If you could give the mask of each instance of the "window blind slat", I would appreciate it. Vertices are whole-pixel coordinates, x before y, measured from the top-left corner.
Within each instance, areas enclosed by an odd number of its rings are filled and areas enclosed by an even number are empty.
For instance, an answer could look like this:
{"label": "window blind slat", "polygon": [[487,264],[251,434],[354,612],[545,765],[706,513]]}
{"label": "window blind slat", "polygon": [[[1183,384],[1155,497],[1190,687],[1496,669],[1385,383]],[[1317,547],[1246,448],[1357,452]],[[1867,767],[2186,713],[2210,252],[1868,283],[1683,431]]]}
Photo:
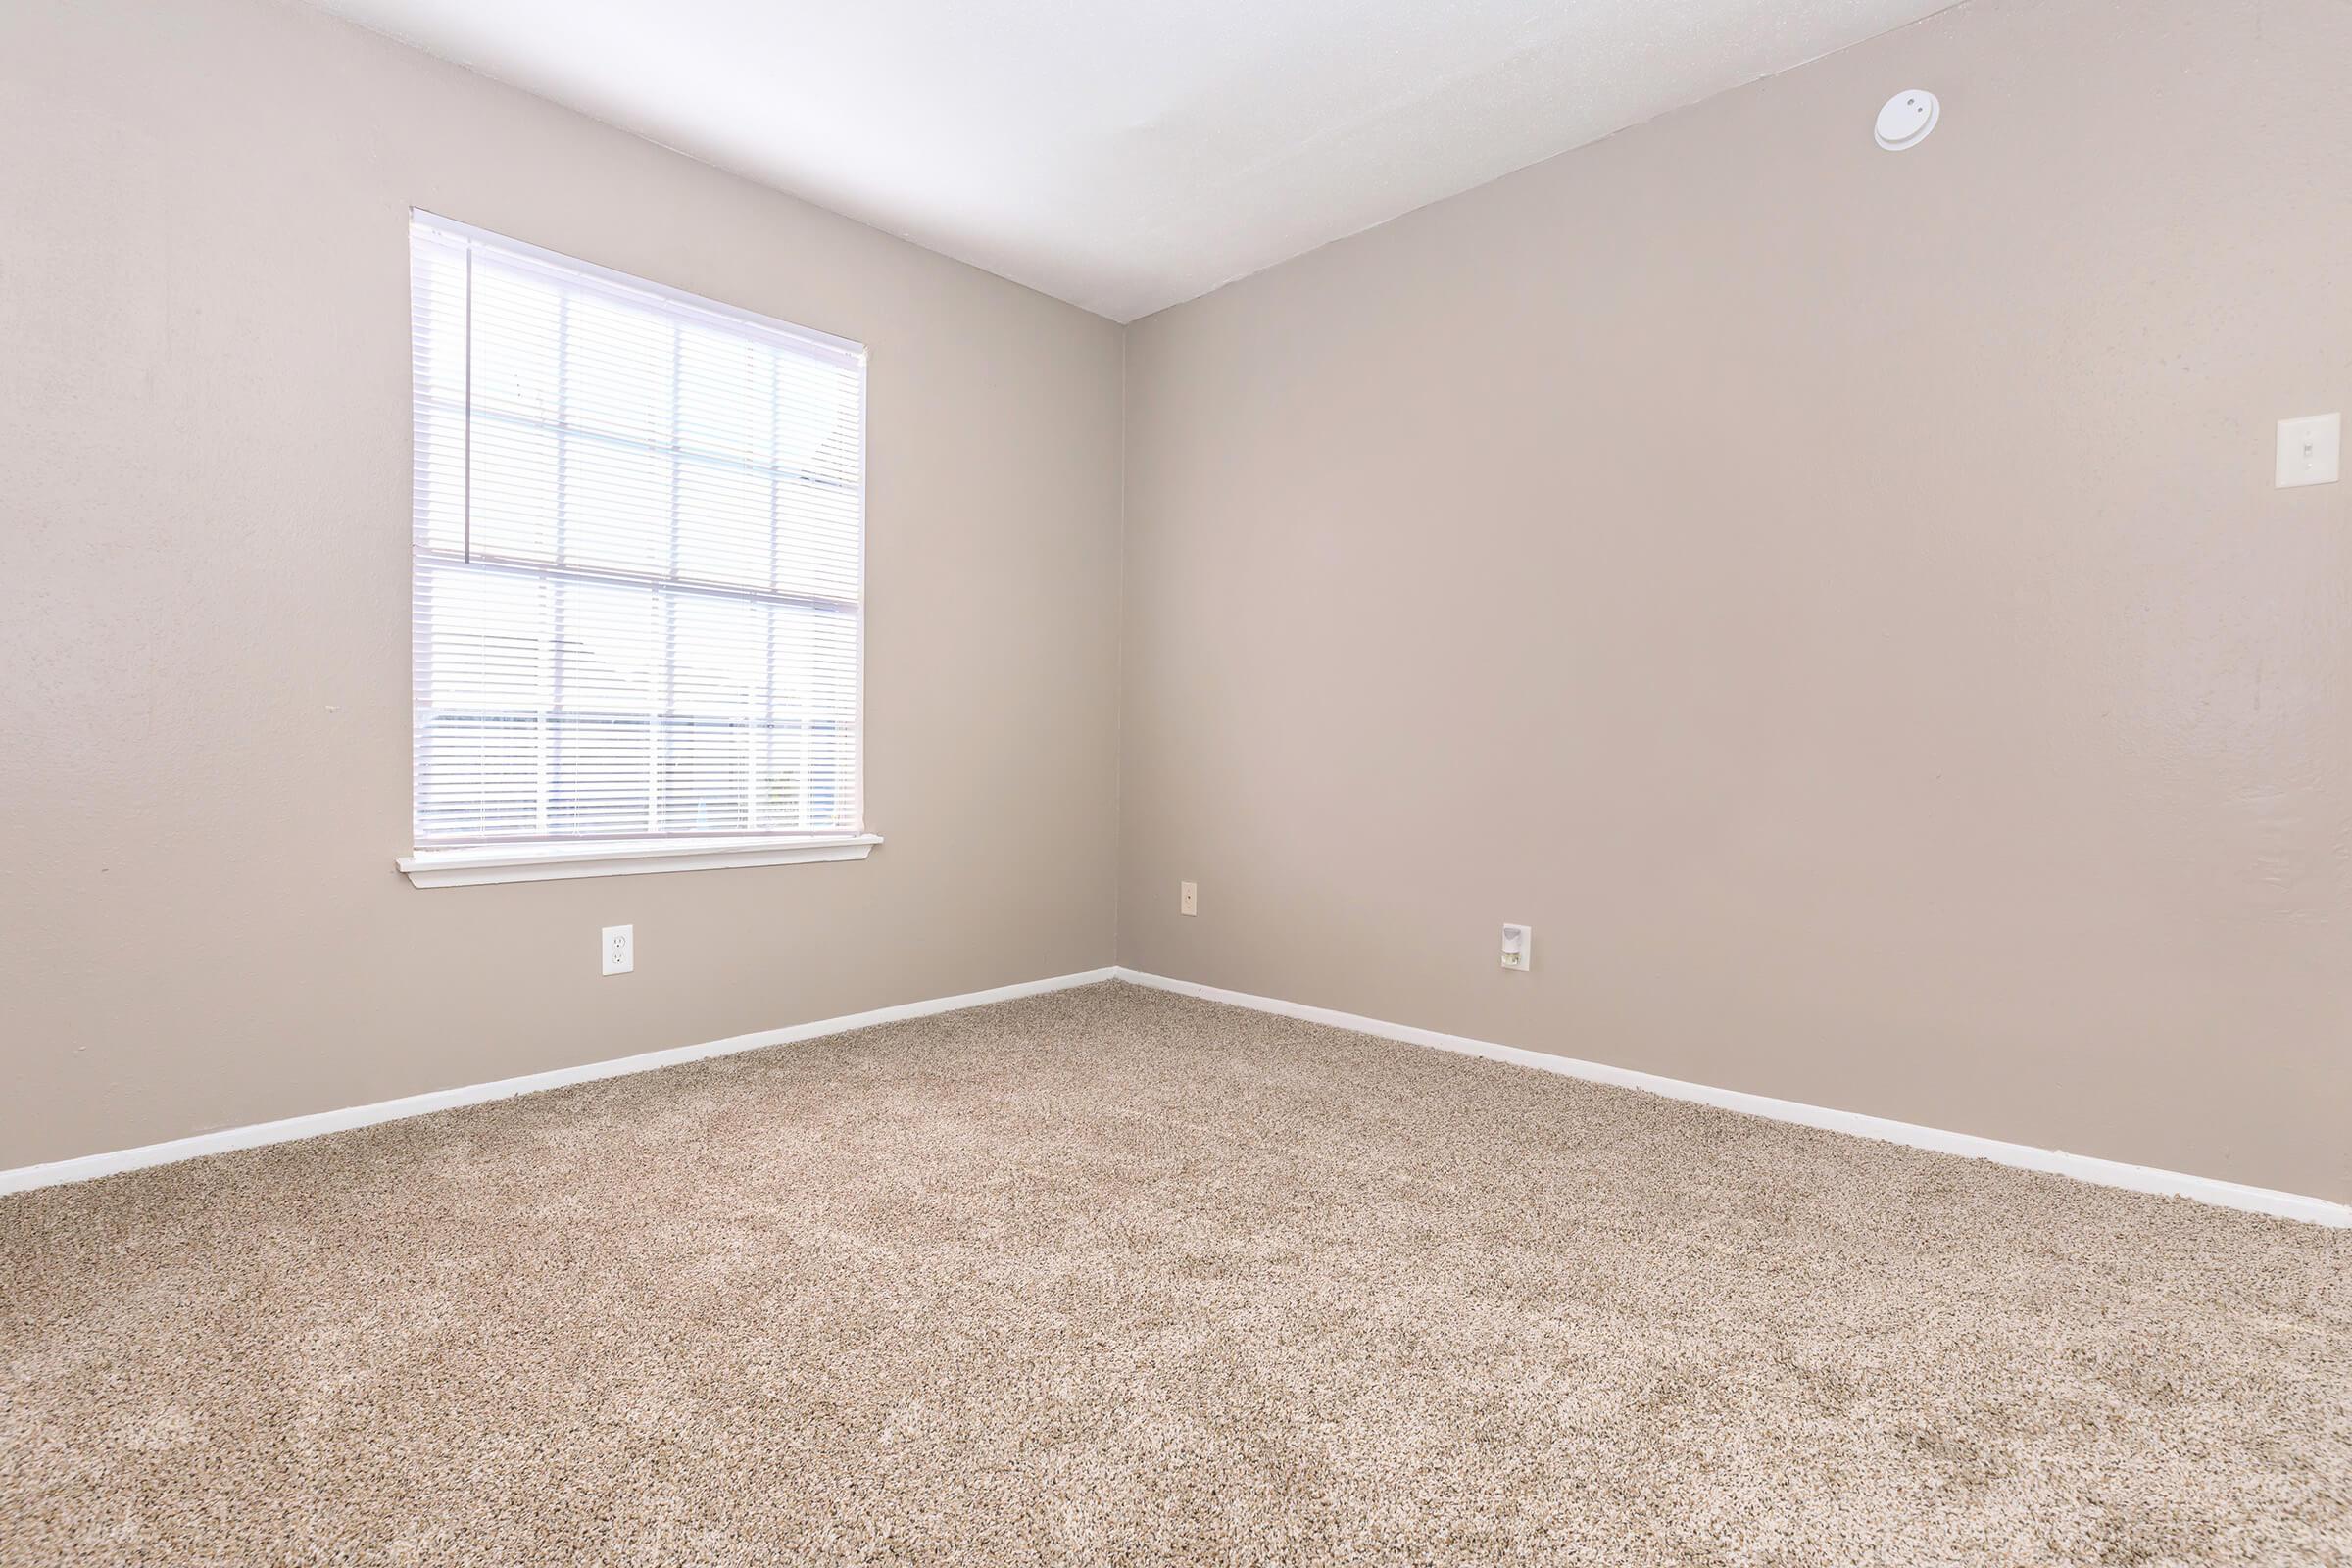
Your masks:
{"label": "window blind slat", "polygon": [[418,217],[411,229],[414,376],[415,834],[419,846],[514,841],[861,832],[860,668],[863,557],[863,350]]}

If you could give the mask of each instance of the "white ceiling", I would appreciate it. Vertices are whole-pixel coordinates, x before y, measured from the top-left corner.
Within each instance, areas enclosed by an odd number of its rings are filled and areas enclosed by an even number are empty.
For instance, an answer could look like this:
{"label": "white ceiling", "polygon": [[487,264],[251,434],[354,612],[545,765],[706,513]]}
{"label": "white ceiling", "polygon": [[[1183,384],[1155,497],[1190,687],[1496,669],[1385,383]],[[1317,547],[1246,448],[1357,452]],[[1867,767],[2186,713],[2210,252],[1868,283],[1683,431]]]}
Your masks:
{"label": "white ceiling", "polygon": [[1930,15],[1952,0],[318,0],[347,18],[675,148],[1124,322],[1612,131]]}

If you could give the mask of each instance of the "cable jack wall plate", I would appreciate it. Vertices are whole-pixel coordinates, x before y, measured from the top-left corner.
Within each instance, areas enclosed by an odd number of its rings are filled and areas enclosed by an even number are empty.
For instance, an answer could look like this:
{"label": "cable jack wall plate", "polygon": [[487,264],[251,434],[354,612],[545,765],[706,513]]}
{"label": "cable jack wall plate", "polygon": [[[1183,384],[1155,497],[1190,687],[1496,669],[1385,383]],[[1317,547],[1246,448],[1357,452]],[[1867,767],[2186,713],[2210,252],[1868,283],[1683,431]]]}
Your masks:
{"label": "cable jack wall plate", "polygon": [[1909,89],[1894,96],[1880,111],[1874,130],[1877,146],[1887,151],[1908,150],[1926,139],[1939,122],[1940,106],[1936,95],[1923,89]]}

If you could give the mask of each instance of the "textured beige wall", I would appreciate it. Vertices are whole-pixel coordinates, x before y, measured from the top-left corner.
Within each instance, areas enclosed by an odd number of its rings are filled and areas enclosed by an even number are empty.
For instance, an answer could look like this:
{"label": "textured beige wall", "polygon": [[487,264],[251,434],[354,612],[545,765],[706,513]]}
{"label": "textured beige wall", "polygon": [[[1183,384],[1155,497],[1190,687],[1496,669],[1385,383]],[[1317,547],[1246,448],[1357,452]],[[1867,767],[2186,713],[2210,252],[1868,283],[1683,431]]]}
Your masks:
{"label": "textured beige wall", "polygon": [[[2352,8],[2337,0],[1982,3],[1643,126],[1326,249],[1130,328],[1121,961],[1151,971],[1837,1107],[2346,1200],[2352,1185],[2352,487],[2272,490],[2274,420],[2352,405]],[[1870,144],[1878,104],[1909,85],[1943,94],[1941,128],[1899,158]],[[1536,926],[1536,971],[1499,972],[1497,925]],[[1200,881],[1200,916],[1176,915],[1177,879]]]}
{"label": "textured beige wall", "polygon": [[[1120,331],[1110,323],[734,178],[301,8],[263,0],[8,0],[0,25],[0,1169],[1107,964],[1113,932]],[[411,204],[869,344],[871,359],[868,805],[886,844],[863,863],[421,891],[392,869],[409,845],[409,391],[406,212]],[[599,977],[597,928],[636,924],[637,973]]]}
{"label": "textured beige wall", "polygon": [[[1120,333],[1106,323],[296,8],[263,0],[24,0],[0,11],[0,1168],[1107,963],[1119,855],[1119,956],[1140,967],[1771,1094],[2340,1198],[2352,1197],[2352,489],[2270,490],[2271,421],[2352,403],[2351,10],[2329,0],[1984,3],[1586,149],[1137,325],[1131,336],[1124,709],[1119,668]],[[406,207],[414,204],[869,343],[873,351],[869,804],[887,845],[865,863],[422,892],[392,872],[408,824]],[[1868,145],[1876,104],[1913,83],[1944,93],[1946,125],[1902,159]],[[597,977],[594,930],[636,923],[639,972]],[[1537,924],[1537,972],[1495,970],[1495,925]],[[1203,882],[1203,915],[1174,915],[1178,877]]]}

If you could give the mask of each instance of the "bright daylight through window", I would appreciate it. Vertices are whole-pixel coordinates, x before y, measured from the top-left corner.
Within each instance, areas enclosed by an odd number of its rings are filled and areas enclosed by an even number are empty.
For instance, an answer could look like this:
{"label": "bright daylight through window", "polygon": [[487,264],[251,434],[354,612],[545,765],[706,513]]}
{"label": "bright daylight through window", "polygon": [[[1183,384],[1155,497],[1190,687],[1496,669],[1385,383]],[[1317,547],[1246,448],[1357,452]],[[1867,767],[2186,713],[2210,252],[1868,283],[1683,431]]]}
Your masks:
{"label": "bright daylight through window", "polygon": [[707,865],[846,856],[791,853],[861,839],[860,716],[865,356],[858,345],[767,320],[420,215],[412,223],[415,434],[415,833],[418,861],[434,864],[567,864],[611,855],[637,860],[601,869],[668,869],[685,853]]}

